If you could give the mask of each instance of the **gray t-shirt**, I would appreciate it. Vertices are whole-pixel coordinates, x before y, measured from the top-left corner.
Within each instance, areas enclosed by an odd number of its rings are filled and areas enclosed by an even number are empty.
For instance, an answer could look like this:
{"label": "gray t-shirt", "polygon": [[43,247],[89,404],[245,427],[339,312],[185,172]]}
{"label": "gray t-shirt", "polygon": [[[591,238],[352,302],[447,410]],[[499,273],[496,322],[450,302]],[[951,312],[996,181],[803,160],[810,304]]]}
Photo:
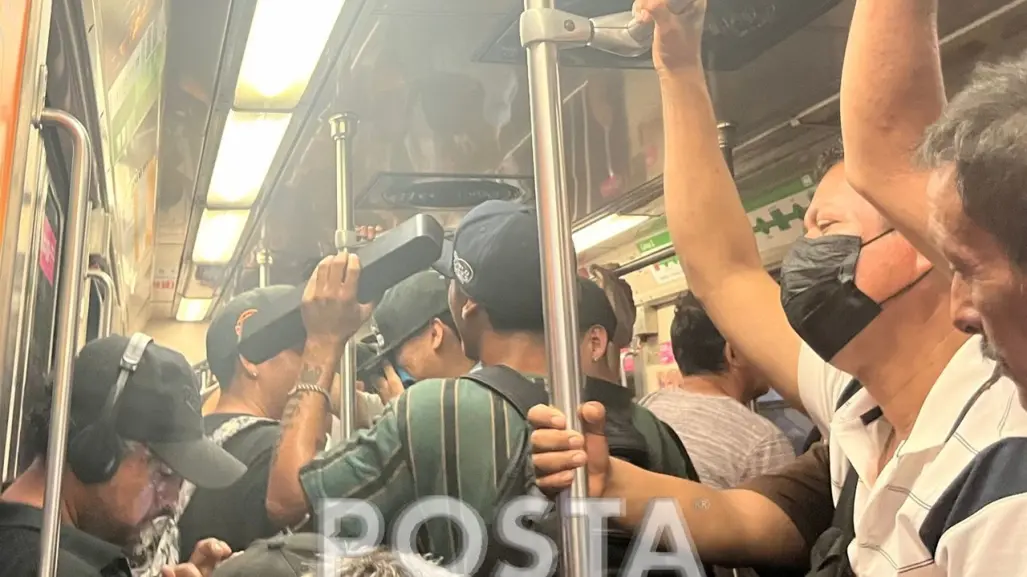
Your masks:
{"label": "gray t-shirt", "polygon": [[760,475],[773,472],[793,461],[795,457],[793,446],[783,432],[771,422],[730,397],[699,394],[675,388],[665,388],[644,397],[639,403],[672,427],[685,445],[703,483],[718,488],[731,488]]}

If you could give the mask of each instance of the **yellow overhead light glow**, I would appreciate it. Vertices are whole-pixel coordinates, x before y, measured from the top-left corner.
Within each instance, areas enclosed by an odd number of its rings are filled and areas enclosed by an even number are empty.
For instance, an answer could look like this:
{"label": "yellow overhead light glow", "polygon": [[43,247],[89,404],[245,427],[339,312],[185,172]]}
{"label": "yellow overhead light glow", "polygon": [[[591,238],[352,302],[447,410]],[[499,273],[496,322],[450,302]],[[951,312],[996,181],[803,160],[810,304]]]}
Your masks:
{"label": "yellow overhead light glow", "polygon": [[573,233],[572,240],[576,252],[580,253],[636,227],[649,220],[649,216],[639,215],[629,215],[611,214]]}
{"label": "yellow overhead light glow", "polygon": [[283,138],[291,118],[290,113],[266,113],[240,112],[233,110],[228,115],[213,169],[206,199],[206,206],[217,208],[249,208],[256,199]]}
{"label": "yellow overhead light glow", "polygon": [[215,210],[205,209],[202,215],[194,245],[192,260],[195,264],[224,264],[230,262],[241,236],[249,215],[249,210]]}
{"label": "yellow overhead light glow", "polygon": [[340,13],[344,0],[258,0],[244,53],[235,94],[235,106],[240,108],[290,110],[296,106],[304,92]]}
{"label": "yellow overhead light glow", "polygon": [[180,322],[198,322],[204,320],[212,304],[212,299],[196,299],[181,297],[176,315],[176,320]]}

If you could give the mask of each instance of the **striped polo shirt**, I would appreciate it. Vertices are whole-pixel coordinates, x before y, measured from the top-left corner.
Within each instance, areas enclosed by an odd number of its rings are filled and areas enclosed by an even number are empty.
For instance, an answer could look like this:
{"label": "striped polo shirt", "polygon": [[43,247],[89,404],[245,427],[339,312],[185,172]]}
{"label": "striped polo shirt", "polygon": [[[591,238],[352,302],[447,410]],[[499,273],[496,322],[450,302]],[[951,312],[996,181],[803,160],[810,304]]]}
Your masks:
{"label": "striped polo shirt", "polygon": [[[432,379],[417,383],[386,407],[382,416],[372,429],[358,433],[347,444],[336,447],[301,470],[300,480],[314,512],[318,512],[318,503],[325,499],[347,498],[367,500],[382,513],[385,535],[391,535],[392,528],[403,512],[418,499],[435,495],[444,495],[458,499],[477,512],[487,524],[494,518],[501,485],[519,451],[528,447],[529,425],[508,402],[475,381],[464,379]],[[682,477],[692,474],[672,430],[660,422],[648,411],[634,404],[631,420],[646,441],[651,471]],[[421,549],[450,562],[461,553],[460,536],[445,519],[427,521],[417,540]],[[361,522],[355,521],[340,526],[340,537],[357,537],[364,531]]]}
{"label": "striped polo shirt", "polygon": [[893,457],[878,474],[876,464],[892,430],[867,390],[860,390],[835,412],[836,399],[852,378],[823,361],[805,345],[800,353],[799,374],[800,397],[810,416],[829,439],[832,488],[836,503],[850,466],[859,475],[854,508],[855,538],[847,550],[855,575],[921,577],[959,577],[1027,575],[1027,551],[1018,538],[1023,519],[1027,519],[1027,469],[1021,452],[1012,467],[1000,460],[1023,446],[1015,440],[1027,434],[1027,413],[1018,405],[1015,385],[1006,377],[997,378],[995,363],[983,356],[980,337],[971,337],[952,357],[927,396],[908,438],[899,444]]}

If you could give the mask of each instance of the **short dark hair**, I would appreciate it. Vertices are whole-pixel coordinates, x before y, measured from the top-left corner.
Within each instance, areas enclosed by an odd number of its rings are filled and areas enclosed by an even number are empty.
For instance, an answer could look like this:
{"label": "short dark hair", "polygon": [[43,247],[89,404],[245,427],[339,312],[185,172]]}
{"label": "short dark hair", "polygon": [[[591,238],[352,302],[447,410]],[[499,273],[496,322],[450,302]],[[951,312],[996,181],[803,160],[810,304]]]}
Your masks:
{"label": "short dark hair", "polygon": [[819,182],[833,168],[844,160],[844,148],[841,140],[839,138],[834,144],[819,154],[816,163],[813,176],[815,182]]}
{"label": "short dark hair", "polygon": [[1027,213],[1027,142],[1024,137],[1027,132],[1027,56],[999,63],[978,65],[965,88],[949,102],[939,119],[926,130],[917,155],[921,167],[935,170],[952,164],[955,171],[955,182],[964,212],[970,221],[992,234],[1012,262],[1022,268],[1027,268],[1027,227],[1022,226]]}
{"label": "short dark hair", "polygon": [[683,375],[721,374],[728,368],[725,353],[726,340],[714,324],[697,297],[690,291],[686,291],[679,298],[676,304],[675,313],[671,328],[671,342],[674,358]]}
{"label": "short dark hair", "polygon": [[484,309],[488,315],[491,326],[494,331],[500,333],[512,333],[519,332],[537,334],[544,334],[544,318],[541,311],[537,314],[525,314],[504,308],[492,307],[479,303]]}

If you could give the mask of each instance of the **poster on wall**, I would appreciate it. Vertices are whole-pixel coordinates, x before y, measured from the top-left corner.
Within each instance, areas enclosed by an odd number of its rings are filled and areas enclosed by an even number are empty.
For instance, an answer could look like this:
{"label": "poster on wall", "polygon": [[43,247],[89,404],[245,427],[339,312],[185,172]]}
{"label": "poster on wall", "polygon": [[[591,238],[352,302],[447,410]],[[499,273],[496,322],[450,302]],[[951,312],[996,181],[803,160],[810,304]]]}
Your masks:
{"label": "poster on wall", "polygon": [[107,91],[107,102],[113,171],[115,217],[111,230],[117,239],[119,270],[129,297],[135,300],[145,299],[152,289],[154,230],[155,226],[159,100],[165,64],[167,29],[165,3],[161,0],[133,0],[128,2],[103,4],[101,11],[102,33],[100,54]]}

